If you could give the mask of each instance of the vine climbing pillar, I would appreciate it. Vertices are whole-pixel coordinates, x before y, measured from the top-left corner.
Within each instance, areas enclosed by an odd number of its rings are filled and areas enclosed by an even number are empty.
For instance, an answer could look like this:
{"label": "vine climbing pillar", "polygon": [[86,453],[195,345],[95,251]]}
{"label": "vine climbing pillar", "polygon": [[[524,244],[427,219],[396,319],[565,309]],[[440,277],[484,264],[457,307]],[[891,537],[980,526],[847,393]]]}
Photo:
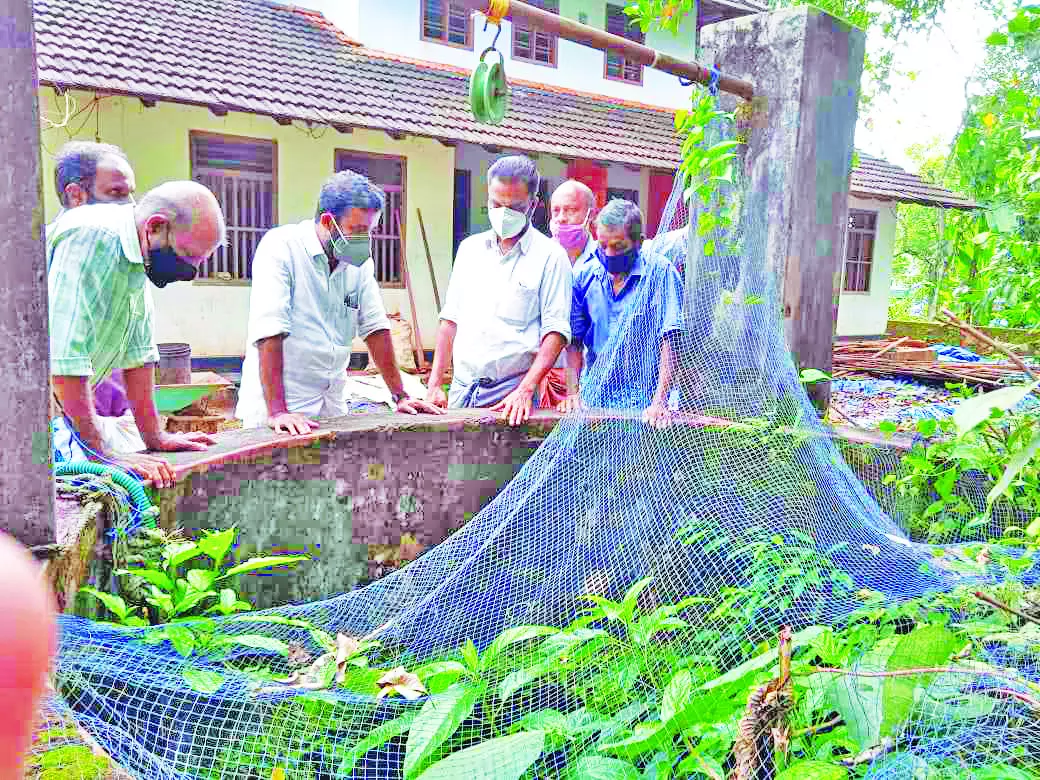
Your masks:
{"label": "vine climbing pillar", "polygon": [[[746,163],[752,194],[749,202],[767,210],[766,249],[768,266],[782,280],[781,293],[787,341],[798,369],[815,368],[830,373],[838,304],[850,174],[865,47],[865,33],[815,8],[806,6],[725,21],[704,27],[701,33],[702,60],[715,64],[723,74],[752,82],[756,92],[746,116],[750,123]],[[830,383],[822,382],[808,386],[811,398],[822,411],[829,405]],[[739,99],[722,93],[720,103],[725,110],[736,110]]]}
{"label": "vine climbing pillar", "polygon": [[0,193],[0,395],[5,401],[0,420],[0,527],[30,547],[56,543],[52,494],[51,455],[48,427],[49,401],[49,352],[46,267],[43,230],[43,206],[40,155],[40,138],[32,8],[32,0],[0,0],[0,137],[3,141]]}

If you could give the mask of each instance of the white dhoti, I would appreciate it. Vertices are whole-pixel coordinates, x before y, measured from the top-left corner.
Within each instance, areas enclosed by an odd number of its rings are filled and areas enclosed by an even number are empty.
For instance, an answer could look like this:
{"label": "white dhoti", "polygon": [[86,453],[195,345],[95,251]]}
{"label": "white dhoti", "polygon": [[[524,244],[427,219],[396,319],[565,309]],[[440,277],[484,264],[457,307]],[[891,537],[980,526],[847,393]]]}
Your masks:
{"label": "white dhoti", "polygon": [[[103,445],[107,452],[114,454],[143,452],[146,448],[137,427],[132,412],[128,412],[120,417],[100,417],[96,418]],[[74,432],[63,416],[52,419],[52,441],[54,462],[88,460],[87,454]]]}

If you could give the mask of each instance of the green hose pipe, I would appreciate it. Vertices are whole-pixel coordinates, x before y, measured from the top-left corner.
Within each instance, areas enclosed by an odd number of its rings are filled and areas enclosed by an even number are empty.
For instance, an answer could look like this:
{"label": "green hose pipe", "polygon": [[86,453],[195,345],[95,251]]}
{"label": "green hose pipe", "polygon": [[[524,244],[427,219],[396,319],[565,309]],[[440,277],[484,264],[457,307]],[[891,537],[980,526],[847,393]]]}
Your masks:
{"label": "green hose pipe", "polygon": [[117,485],[129,492],[130,499],[143,524],[154,528],[159,511],[148,497],[142,484],[125,471],[115,466],[89,461],[68,461],[55,464],[55,476],[69,476],[90,475],[108,477]]}

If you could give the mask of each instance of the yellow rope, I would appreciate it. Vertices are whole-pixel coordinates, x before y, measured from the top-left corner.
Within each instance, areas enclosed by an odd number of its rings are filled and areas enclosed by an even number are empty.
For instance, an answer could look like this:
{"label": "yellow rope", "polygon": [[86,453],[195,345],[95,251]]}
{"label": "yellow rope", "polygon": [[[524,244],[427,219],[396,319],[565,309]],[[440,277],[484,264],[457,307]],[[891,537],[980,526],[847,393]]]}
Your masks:
{"label": "yellow rope", "polygon": [[509,0],[489,0],[488,10],[484,14],[489,23],[499,26],[502,20],[509,12]]}

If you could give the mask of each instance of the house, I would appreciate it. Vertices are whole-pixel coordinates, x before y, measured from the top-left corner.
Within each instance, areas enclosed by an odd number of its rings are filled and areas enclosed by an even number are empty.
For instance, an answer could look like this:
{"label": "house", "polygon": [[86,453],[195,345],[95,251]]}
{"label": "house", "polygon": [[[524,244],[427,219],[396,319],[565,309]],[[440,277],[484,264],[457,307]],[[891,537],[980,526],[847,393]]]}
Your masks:
{"label": "house", "polygon": [[[229,239],[193,282],[155,291],[158,341],[190,342],[195,357],[238,357],[244,353],[252,254],[262,234],[273,225],[312,218],[319,186],[335,170],[349,168],[366,173],[388,193],[388,203],[372,243],[376,274],[388,309],[412,321],[412,298],[424,348],[433,349],[437,324],[436,290],[444,297],[456,245],[466,234],[487,228],[485,176],[489,163],[503,151],[522,151],[536,158],[545,181],[543,195],[568,176],[583,178],[602,200],[622,195],[643,205],[652,236],[671,190],[679,153],[672,114],[688,92],[669,92],[678,81],[607,54],[593,52],[504,25],[498,48],[509,55],[510,105],[500,126],[479,125],[469,112],[467,80],[480,52],[494,36],[452,11],[451,0],[353,0],[336,11],[344,30],[316,11],[259,0],[207,0],[158,4],[151,0],[35,0],[35,15],[45,182],[53,179],[53,153],[69,138],[96,139],[121,145],[135,166],[139,192],[171,178],[194,178],[212,188],[227,217]],[[905,196],[867,167],[861,187],[877,217],[859,225],[873,224],[875,239],[854,241],[856,284],[865,275],[869,298],[888,284],[882,252],[887,235],[891,254],[890,203]],[[700,22],[761,10],[747,0],[704,0]],[[587,2],[570,10],[564,1],[564,14],[600,16],[608,29],[617,24],[610,2]],[[45,207],[47,220],[57,212],[57,198],[48,186]],[[571,70],[584,74],[576,86],[564,83]],[[685,49],[672,52],[692,55],[693,40],[687,35]],[[535,225],[546,227],[544,208],[536,214]]]}

